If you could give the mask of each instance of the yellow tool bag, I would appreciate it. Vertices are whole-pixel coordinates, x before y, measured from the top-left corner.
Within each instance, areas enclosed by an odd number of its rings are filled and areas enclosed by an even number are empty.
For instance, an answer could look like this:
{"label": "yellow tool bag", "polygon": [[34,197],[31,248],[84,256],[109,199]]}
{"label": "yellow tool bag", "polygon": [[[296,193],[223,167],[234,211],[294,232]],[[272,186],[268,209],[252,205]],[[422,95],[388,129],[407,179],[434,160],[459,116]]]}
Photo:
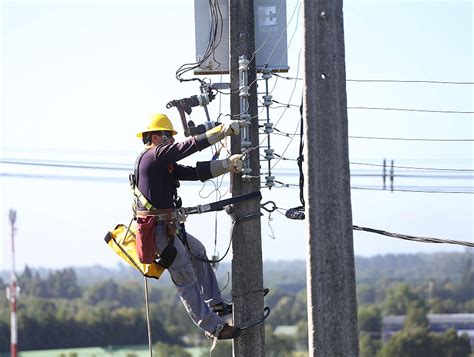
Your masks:
{"label": "yellow tool bag", "polygon": [[159,279],[165,269],[165,267],[154,261],[149,264],[141,263],[138,256],[136,248],[136,239],[137,225],[134,219],[128,227],[122,224],[117,225],[114,230],[108,232],[104,239],[108,246],[125,261],[139,271],[144,276],[151,278]]}

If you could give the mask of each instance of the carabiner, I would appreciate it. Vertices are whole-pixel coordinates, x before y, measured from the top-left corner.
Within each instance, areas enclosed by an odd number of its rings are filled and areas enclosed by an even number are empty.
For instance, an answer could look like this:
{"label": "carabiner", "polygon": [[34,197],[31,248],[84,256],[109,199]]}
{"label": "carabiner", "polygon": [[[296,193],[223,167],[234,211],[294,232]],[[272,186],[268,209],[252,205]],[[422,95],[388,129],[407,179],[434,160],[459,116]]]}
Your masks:
{"label": "carabiner", "polygon": [[[260,205],[260,208],[265,210],[266,211],[270,213],[275,211],[278,207],[276,205],[273,201],[267,201],[267,202]],[[270,205],[268,204],[273,205],[271,208],[264,207],[268,205]]]}

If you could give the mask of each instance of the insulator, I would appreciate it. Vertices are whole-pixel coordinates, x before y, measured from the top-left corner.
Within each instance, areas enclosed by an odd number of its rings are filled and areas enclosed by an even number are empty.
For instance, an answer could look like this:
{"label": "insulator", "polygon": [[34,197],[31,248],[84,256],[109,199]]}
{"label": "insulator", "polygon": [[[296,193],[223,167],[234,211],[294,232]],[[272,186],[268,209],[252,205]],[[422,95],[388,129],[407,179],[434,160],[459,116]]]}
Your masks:
{"label": "insulator", "polygon": [[265,122],[267,123],[264,123],[264,132],[267,134],[269,134],[273,132],[274,131],[273,128],[273,123],[269,122]]}
{"label": "insulator", "polygon": [[274,180],[275,178],[275,176],[269,175],[270,176],[265,176],[266,182],[266,184],[265,185],[270,188],[274,186],[275,186]]}
{"label": "insulator", "polygon": [[272,105],[273,104],[272,97],[271,95],[266,95],[262,97],[264,100],[264,101],[263,105],[267,107]]}
{"label": "insulator", "polygon": [[273,156],[274,150],[272,149],[265,149],[264,151],[266,155],[265,154],[265,158],[266,160],[270,160],[274,159],[274,154]]}
{"label": "insulator", "polygon": [[251,146],[251,141],[246,139],[242,139],[241,141],[241,145],[243,149],[244,147],[246,148]]}
{"label": "insulator", "polygon": [[215,254],[213,254],[211,258],[212,262],[211,264],[212,268],[217,269],[219,264],[220,263],[216,261],[219,259],[219,254],[217,253]]}
{"label": "insulator", "polygon": [[245,97],[249,96],[249,87],[247,86],[243,86],[239,88],[239,96],[241,97]]}
{"label": "insulator", "polygon": [[241,56],[239,59],[239,70],[247,70],[249,65],[250,61],[244,58],[244,56]]}

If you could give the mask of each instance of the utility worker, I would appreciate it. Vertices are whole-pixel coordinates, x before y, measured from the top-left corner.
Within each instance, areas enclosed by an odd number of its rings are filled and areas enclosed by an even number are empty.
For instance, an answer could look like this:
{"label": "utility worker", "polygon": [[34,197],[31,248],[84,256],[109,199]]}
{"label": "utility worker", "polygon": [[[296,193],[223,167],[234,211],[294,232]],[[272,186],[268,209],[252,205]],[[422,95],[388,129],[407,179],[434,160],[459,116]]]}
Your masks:
{"label": "utility worker", "polygon": [[[239,125],[236,121],[228,125],[221,124],[201,134],[176,142],[173,136],[177,134],[167,116],[162,113],[151,116],[148,126],[136,135],[144,142],[145,150],[139,157],[136,164],[137,188],[154,208],[146,208],[137,200],[137,216],[155,214],[157,218],[164,213],[169,213],[181,207],[181,200],[177,192],[180,180],[199,180],[204,181],[231,171],[239,173],[242,169],[242,155],[233,155],[226,159],[200,162],[194,167],[181,165],[176,162],[221,141],[226,136],[239,134]],[[176,255],[168,269],[172,280],[176,287],[184,306],[193,322],[211,337],[219,339],[231,339],[237,337],[241,331],[238,327],[227,324],[221,317],[232,312],[232,305],[225,303],[221,296],[214,272],[207,259],[205,248],[201,242],[190,234],[183,233],[187,239],[174,239],[175,232],[170,232],[169,221],[156,219],[154,240],[156,254],[160,255],[168,245],[171,238],[176,249]],[[183,234],[178,230],[178,237]]]}

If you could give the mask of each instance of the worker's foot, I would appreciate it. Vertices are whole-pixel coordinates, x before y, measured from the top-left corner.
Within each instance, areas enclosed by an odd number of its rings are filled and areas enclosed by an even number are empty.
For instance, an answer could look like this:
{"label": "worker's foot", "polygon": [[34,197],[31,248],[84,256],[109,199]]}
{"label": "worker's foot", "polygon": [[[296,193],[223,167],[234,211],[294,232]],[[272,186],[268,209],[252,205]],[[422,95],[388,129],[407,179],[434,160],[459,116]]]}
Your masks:
{"label": "worker's foot", "polygon": [[220,303],[215,305],[211,307],[212,310],[221,317],[223,317],[232,314],[233,310],[233,306],[234,305],[223,302]]}
{"label": "worker's foot", "polygon": [[242,330],[238,327],[232,326],[228,324],[226,324],[218,334],[217,332],[217,339],[220,340],[224,340],[231,339],[235,338],[239,336]]}

